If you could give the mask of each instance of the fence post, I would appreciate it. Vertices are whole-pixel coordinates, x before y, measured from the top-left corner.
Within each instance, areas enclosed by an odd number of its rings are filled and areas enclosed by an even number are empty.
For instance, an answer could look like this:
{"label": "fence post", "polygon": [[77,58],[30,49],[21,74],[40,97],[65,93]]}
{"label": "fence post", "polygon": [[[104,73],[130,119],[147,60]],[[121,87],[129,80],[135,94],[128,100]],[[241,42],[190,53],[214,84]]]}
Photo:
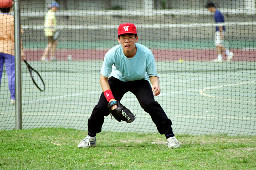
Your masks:
{"label": "fence post", "polygon": [[16,117],[15,124],[15,128],[18,129],[22,129],[22,92],[21,73],[21,38],[20,33],[21,35],[20,16],[20,5],[19,0],[14,0],[14,9],[15,27],[15,88],[16,94],[15,113]]}

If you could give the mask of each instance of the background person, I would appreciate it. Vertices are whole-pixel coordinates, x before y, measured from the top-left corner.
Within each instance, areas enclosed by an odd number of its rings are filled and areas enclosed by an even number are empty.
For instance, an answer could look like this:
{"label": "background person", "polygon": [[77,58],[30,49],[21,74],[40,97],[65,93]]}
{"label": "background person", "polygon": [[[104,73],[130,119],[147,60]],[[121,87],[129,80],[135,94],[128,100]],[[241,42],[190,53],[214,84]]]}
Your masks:
{"label": "background person", "polygon": [[[53,39],[54,34],[56,30],[57,23],[55,14],[56,12],[59,8],[59,4],[56,2],[52,2],[50,6],[50,8],[47,13],[45,17],[44,27],[44,31],[46,38],[47,36],[48,42],[47,46],[45,49],[43,55],[41,59],[43,61],[55,61],[56,59],[56,55],[55,57],[57,45],[57,40]],[[50,59],[49,57],[50,54]]]}
{"label": "background person", "polygon": [[[227,56],[227,61],[231,61],[233,57],[233,53],[229,51],[228,42],[225,43],[224,40],[225,30],[226,30],[225,26],[216,26],[215,39],[215,43],[217,50],[218,57],[214,61],[218,62],[222,62],[223,58],[222,57],[222,52],[225,51]],[[206,4],[206,8],[211,12],[214,13],[214,17],[215,23],[220,24],[218,23],[223,23],[225,22],[223,14],[218,10],[213,2],[209,2]]]}
{"label": "background person", "polygon": [[[154,95],[159,96],[160,92],[159,78],[156,69],[155,60],[152,52],[146,47],[138,43],[137,44],[138,39],[137,32],[135,25],[131,23],[126,23],[124,24],[120,24],[118,30],[118,41],[120,44],[112,48],[106,53],[101,71],[100,81],[103,92],[100,97],[98,104],[93,109],[91,116],[88,120],[88,136],[78,144],[78,148],[87,148],[92,146],[96,146],[96,134],[100,132],[104,121],[104,116],[109,116],[108,104],[114,105],[111,108],[112,110],[116,108],[116,102],[121,100],[125,93],[129,91],[135,95],[143,109],[150,115],[160,134],[165,134],[167,139],[168,147],[179,147],[180,145],[179,141],[175,137],[172,128],[172,122],[168,117],[158,102],[154,100]],[[148,77],[151,82],[149,84]]]}
{"label": "background person", "polygon": [[[1,86],[1,81],[3,70],[4,63],[5,64],[8,80],[8,85],[10,93],[11,104],[15,104],[15,53],[15,49],[14,28],[14,16],[10,15],[11,10],[13,5],[13,1],[11,0],[0,0],[0,12],[1,10],[0,17],[0,84]],[[22,60],[26,59],[25,58],[24,52],[22,46],[21,53]],[[23,30],[21,30],[21,33],[23,33]]]}

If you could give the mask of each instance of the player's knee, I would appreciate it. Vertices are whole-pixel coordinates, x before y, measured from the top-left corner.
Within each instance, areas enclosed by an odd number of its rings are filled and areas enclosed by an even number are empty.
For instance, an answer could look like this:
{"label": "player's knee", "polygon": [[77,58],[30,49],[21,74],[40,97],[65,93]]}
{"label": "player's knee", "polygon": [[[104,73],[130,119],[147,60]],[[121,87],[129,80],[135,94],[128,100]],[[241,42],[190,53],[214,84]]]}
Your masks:
{"label": "player's knee", "polygon": [[223,48],[224,46],[222,44],[218,44],[217,43],[216,48]]}
{"label": "player's knee", "polygon": [[54,42],[53,40],[53,45],[56,46],[57,46],[58,42],[56,39]]}
{"label": "player's knee", "polygon": [[109,111],[107,107],[102,105],[97,104],[94,108],[92,112],[91,117],[101,117],[108,116],[109,115]]}
{"label": "player's knee", "polygon": [[146,101],[142,103],[140,103],[140,104],[143,109],[147,112],[150,110],[152,109],[150,108],[157,106],[155,105],[160,105],[155,101]]}

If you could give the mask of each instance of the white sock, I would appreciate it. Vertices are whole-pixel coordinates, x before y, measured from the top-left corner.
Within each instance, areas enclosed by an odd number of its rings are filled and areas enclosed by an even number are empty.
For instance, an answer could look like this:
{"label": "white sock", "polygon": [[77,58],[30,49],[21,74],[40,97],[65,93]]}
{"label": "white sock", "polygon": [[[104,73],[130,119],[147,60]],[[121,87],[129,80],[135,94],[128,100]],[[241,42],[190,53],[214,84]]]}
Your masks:
{"label": "white sock", "polygon": [[227,48],[226,53],[227,56],[228,54],[229,56],[230,52]]}
{"label": "white sock", "polygon": [[222,55],[220,53],[218,56],[218,60],[222,60]]}

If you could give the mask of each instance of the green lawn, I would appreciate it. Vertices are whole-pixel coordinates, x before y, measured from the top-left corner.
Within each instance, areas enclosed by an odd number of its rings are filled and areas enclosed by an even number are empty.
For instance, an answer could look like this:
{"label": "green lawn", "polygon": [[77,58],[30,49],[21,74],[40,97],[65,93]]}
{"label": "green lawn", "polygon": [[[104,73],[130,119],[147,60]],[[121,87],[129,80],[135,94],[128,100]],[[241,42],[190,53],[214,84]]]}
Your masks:
{"label": "green lawn", "polygon": [[154,133],[139,133],[103,132],[97,135],[97,148],[81,149],[77,148],[77,144],[85,137],[86,132],[72,129],[52,128],[41,128],[37,129],[0,131],[0,169],[175,169],[256,169],[256,136],[250,136],[204,135],[195,136],[187,135],[179,135],[175,136],[182,142],[181,148],[171,149],[167,148],[165,137]]}

